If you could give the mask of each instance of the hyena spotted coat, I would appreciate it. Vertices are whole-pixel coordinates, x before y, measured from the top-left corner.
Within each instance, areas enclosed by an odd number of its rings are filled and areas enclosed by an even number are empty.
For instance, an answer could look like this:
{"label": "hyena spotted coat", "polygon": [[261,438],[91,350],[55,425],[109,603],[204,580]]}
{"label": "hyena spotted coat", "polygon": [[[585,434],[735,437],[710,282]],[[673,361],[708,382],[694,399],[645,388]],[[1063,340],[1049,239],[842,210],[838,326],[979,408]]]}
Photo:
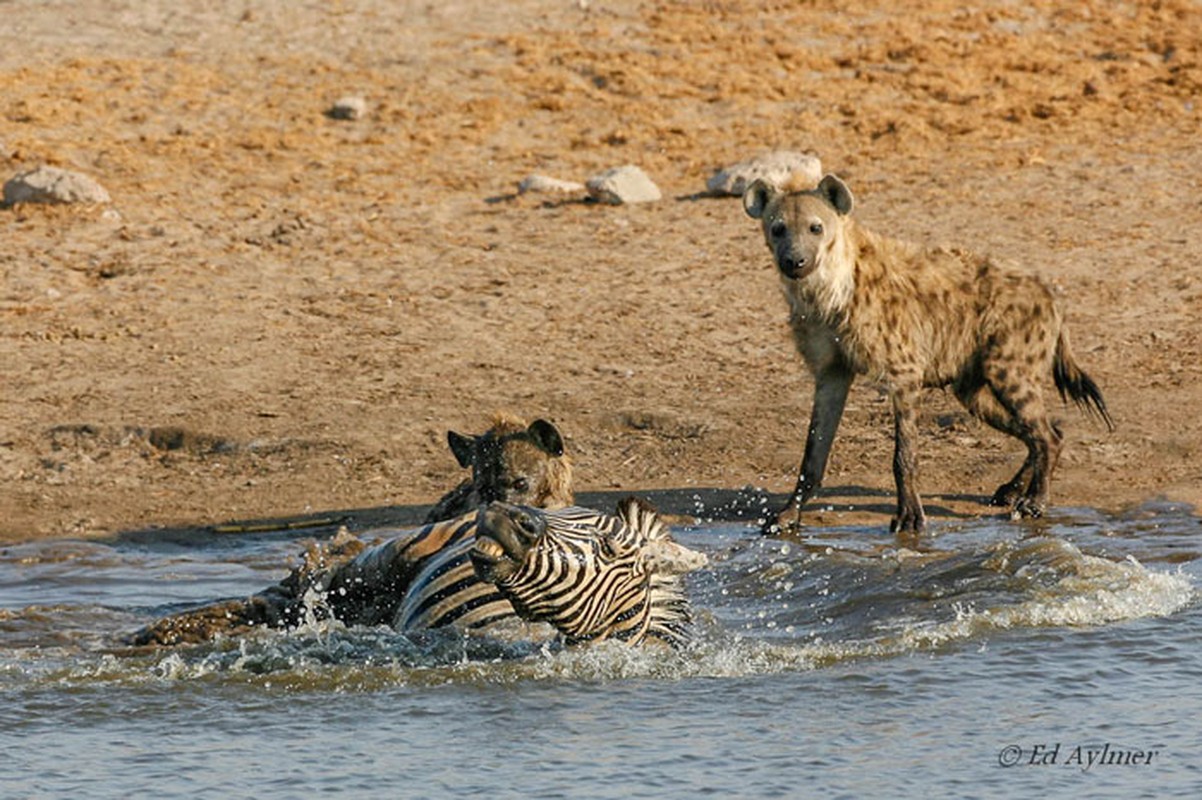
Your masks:
{"label": "hyena spotted coat", "polygon": [[472,469],[472,474],[437,502],[425,519],[426,524],[463,515],[493,501],[544,508],[560,508],[573,504],[571,463],[560,433],[552,423],[538,418],[528,425],[525,421],[508,414],[496,414],[490,429],[477,437],[448,431],[448,444],[461,467]]}
{"label": "hyena spotted coat", "polygon": [[789,193],[757,180],[744,195],[745,212],[760,221],[791,309],[790,321],[797,348],[815,377],[816,386],[809,430],[797,484],[785,508],[768,520],[767,533],[798,522],[801,508],[820,486],[853,376],[863,374],[888,386],[895,422],[893,470],[897,491],[897,511],[890,528],[895,531],[922,531],[925,517],[917,486],[916,417],[922,388],[949,386],[971,414],[1026,444],[1029,453],[1015,476],[997,489],[992,503],[1010,507],[1014,516],[1041,516],[1047,504],[1050,478],[1062,446],[1062,432],[1048,418],[1041,386],[1049,371],[1061,396],[1114,427],[1098,386],[1076,365],[1062,319],[1048,287],[1036,277],[1006,272],[989,259],[962,250],[932,249],[871,233],[850,217],[854,201],[848,187],[835,175],[827,175],[814,190]]}

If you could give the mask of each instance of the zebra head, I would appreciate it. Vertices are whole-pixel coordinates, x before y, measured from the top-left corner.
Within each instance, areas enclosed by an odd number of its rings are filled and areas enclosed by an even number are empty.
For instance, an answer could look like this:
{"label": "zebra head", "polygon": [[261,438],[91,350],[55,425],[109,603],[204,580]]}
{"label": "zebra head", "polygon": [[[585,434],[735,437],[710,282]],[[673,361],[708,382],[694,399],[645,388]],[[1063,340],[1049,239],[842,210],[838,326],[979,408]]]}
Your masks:
{"label": "zebra head", "polygon": [[548,511],[496,502],[481,510],[471,558],[479,578],[496,586],[523,619],[550,623],[563,634],[569,644],[612,638],[639,645],[649,637],[677,645],[683,643],[691,614],[679,576],[704,565],[707,557],[672,541],[665,526],[651,507],[632,497],[620,503],[616,517],[577,507]]}

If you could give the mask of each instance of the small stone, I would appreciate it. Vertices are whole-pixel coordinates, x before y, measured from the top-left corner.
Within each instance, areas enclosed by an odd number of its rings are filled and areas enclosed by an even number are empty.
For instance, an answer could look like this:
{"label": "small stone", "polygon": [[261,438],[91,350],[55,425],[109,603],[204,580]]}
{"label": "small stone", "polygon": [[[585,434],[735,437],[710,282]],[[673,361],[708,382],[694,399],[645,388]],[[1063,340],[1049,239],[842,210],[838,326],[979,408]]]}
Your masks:
{"label": "small stone", "polygon": [[582,193],[586,191],[585,185],[577,182],[562,180],[538,174],[531,174],[522,180],[518,186],[519,194],[532,193],[552,193],[571,194]]}
{"label": "small stone", "polygon": [[3,185],[3,201],[6,206],[21,203],[40,203],[55,204],[78,203],[110,203],[111,199],[107,191],[93,179],[80,173],[49,166],[43,166],[17,174]]}
{"label": "small stone", "polygon": [[352,121],[357,120],[366,115],[368,106],[365,98],[358,96],[346,96],[337,100],[327,112],[328,116],[334,119]]}
{"label": "small stone", "polygon": [[706,183],[707,190],[710,194],[741,196],[755,180],[760,179],[778,188],[784,187],[799,189],[816,187],[823,177],[821,162],[815,154],[790,151],[773,151],[719,170]]}
{"label": "small stone", "polygon": [[589,179],[586,184],[589,195],[599,202],[616,205],[629,203],[652,202],[660,200],[662,195],[659,189],[638,166],[627,165],[607,170]]}

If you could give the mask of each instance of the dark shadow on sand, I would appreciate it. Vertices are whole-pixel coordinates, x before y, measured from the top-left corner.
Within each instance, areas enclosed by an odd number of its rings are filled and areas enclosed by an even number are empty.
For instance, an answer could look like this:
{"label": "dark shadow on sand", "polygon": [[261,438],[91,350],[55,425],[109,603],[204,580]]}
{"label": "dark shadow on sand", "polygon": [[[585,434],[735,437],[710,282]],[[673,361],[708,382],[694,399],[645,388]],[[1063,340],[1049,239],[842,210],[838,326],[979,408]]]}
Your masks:
{"label": "dark shadow on sand", "polygon": [[[289,539],[324,539],[332,536],[343,526],[356,533],[378,529],[404,530],[420,526],[431,505],[404,505],[329,511],[286,517],[233,520],[222,524],[144,528],[119,532],[107,539],[118,543],[204,546],[230,541],[231,537],[247,536]],[[620,500],[633,494],[650,502],[671,524],[718,523],[744,523],[750,527],[760,525],[768,510],[783,507],[788,495],[771,493],[755,487],[740,488],[693,487],[636,491],[620,490],[579,492],[575,498],[579,505],[611,512]],[[870,520],[863,524],[878,524],[871,518],[878,517],[883,533],[887,534],[890,516],[896,511],[893,491],[855,486],[836,486],[821,490],[803,512],[803,520],[811,516],[813,528],[841,524],[826,517],[832,510]],[[926,496],[923,501],[930,520],[971,519],[1002,513],[988,506],[988,498],[974,495],[948,494]]]}

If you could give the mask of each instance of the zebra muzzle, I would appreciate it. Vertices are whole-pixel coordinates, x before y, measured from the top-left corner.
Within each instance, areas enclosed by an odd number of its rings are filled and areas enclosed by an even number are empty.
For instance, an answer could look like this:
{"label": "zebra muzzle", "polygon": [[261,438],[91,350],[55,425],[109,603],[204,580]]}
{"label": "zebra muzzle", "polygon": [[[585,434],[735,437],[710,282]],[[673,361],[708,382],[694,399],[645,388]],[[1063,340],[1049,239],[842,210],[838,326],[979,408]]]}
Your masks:
{"label": "zebra muzzle", "polygon": [[478,575],[483,581],[494,582],[504,579],[518,569],[532,546],[536,544],[546,530],[546,518],[535,509],[495,501],[479,512],[476,539],[470,557]]}
{"label": "zebra muzzle", "polygon": [[508,558],[502,546],[493,539],[478,537],[469,554],[470,559],[478,577],[483,581],[493,583],[506,577],[513,572],[517,565],[512,560]]}

